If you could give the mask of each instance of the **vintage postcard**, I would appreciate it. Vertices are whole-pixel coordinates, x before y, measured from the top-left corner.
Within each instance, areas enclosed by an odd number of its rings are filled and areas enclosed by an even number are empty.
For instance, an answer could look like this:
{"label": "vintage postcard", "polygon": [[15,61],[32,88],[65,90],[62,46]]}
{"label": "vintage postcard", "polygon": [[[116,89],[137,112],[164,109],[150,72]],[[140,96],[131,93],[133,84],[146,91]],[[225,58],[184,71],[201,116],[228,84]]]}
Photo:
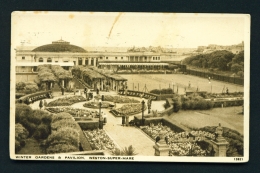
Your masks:
{"label": "vintage postcard", "polygon": [[82,12],[16,11],[12,13],[11,42],[10,149],[10,158],[15,160],[118,161],[183,162],[232,162],[236,163],[247,162],[249,158],[249,115],[250,39],[250,14],[205,14],[151,13]]}

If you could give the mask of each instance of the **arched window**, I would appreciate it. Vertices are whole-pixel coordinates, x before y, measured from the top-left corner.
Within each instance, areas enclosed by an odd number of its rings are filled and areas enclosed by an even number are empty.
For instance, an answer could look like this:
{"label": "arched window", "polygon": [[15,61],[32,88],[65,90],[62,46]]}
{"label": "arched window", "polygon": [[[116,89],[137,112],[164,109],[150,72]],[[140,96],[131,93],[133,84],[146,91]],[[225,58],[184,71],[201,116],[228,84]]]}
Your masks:
{"label": "arched window", "polygon": [[52,60],[53,59],[49,58],[48,57],[47,62],[52,62]]}
{"label": "arched window", "polygon": [[39,62],[43,62],[43,58],[41,56],[39,59]]}

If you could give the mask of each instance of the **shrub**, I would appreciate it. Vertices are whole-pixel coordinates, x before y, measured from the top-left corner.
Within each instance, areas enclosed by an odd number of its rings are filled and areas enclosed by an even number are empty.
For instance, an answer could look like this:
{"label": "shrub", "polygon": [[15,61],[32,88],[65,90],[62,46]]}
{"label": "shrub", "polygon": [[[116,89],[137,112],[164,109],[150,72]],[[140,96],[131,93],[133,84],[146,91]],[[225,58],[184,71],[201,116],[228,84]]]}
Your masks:
{"label": "shrub", "polygon": [[20,123],[21,124],[28,130],[29,134],[29,136],[33,136],[37,138],[35,139],[40,139],[41,136],[45,138],[42,139],[45,139],[46,138],[46,134],[47,134],[51,133],[47,130],[44,130],[43,126],[45,125],[50,129],[51,116],[48,112],[41,110],[32,110],[30,107],[30,106],[23,104],[16,104],[16,123]]}
{"label": "shrub", "polygon": [[174,105],[174,107],[173,109],[175,110],[173,111],[177,113],[180,109],[181,107],[181,102],[177,101],[175,101],[173,105]]}
{"label": "shrub", "polygon": [[32,111],[31,107],[25,104],[16,104],[15,107],[15,121],[16,123],[20,123],[26,116],[31,114],[32,112]]}
{"label": "shrub", "polygon": [[60,130],[54,131],[53,131],[51,135],[50,135],[46,141],[47,146],[51,146],[61,144],[65,144],[74,146],[78,148],[79,146],[79,135],[78,131],[72,128],[66,127],[62,128],[58,129]]}
{"label": "shrub", "polygon": [[136,154],[138,153],[136,153],[134,148],[133,148],[131,144],[128,148],[126,147],[124,148],[122,152],[123,152],[123,155],[128,156],[138,155]]}
{"label": "shrub", "polygon": [[16,89],[17,91],[22,90],[25,88],[26,84],[23,82],[17,82],[16,85]]}
{"label": "shrub", "polygon": [[18,124],[15,124],[15,138],[19,140],[23,140],[27,138],[29,134],[29,133],[20,123],[16,123]]}
{"label": "shrub", "polygon": [[57,122],[51,124],[51,129],[53,130],[57,130],[64,127],[76,128],[77,123],[71,119],[72,120],[63,119],[59,121],[55,121]]}
{"label": "shrub", "polygon": [[69,119],[69,120],[73,118],[72,117],[69,113],[61,112],[63,113],[54,114],[52,117],[52,123],[55,123],[57,121]]}
{"label": "shrub", "polygon": [[62,144],[58,144],[53,146],[48,147],[46,151],[48,155],[49,154],[62,153],[72,152],[76,152],[79,151],[78,147],[72,146],[74,145]]}
{"label": "shrub", "polygon": [[34,138],[38,140],[41,139],[45,139],[50,135],[51,131],[50,125],[47,125],[42,123],[42,124],[39,125],[36,129],[33,135]]}
{"label": "shrub", "polygon": [[[238,132],[234,130],[230,129],[226,127],[223,127],[223,136],[229,143],[228,149],[227,152],[227,156],[239,156],[239,155],[243,156],[244,149],[243,140],[243,136]],[[206,132],[214,133],[216,128],[216,126],[207,126],[199,129],[199,130],[208,131]]]}
{"label": "shrub", "polygon": [[189,101],[186,101],[182,103],[182,109],[187,110],[190,108],[190,104]]}
{"label": "shrub", "polygon": [[170,88],[166,88],[168,89],[160,89],[162,90],[157,89],[151,90],[150,93],[157,94],[173,94],[173,90]]}
{"label": "shrub", "polygon": [[114,149],[114,151],[112,151],[112,154],[118,156],[120,155],[129,156],[137,155],[137,153],[136,153],[134,148],[133,148],[131,144],[129,147],[126,147],[122,150],[121,150],[117,148]]}
{"label": "shrub", "polygon": [[15,152],[18,152],[24,145],[25,147],[25,139],[29,136],[29,132],[19,123],[15,124]]}

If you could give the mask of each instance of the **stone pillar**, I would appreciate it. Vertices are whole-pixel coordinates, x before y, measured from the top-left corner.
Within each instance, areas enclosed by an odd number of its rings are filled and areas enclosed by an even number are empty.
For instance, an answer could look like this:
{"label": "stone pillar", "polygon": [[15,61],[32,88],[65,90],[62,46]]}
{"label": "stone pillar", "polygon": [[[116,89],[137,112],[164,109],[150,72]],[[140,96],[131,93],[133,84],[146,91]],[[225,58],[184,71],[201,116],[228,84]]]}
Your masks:
{"label": "stone pillar", "polygon": [[112,85],[111,86],[112,88],[110,89],[114,90],[114,81],[115,80],[111,79],[112,82],[111,83]]}
{"label": "stone pillar", "polygon": [[88,61],[88,65],[91,65],[91,58],[89,56]]}
{"label": "stone pillar", "polygon": [[85,65],[85,58],[86,57],[82,58],[82,65]]}
{"label": "stone pillar", "polygon": [[155,150],[155,156],[169,156],[170,147],[166,144],[165,137],[166,131],[161,130],[159,134],[160,140],[156,143],[155,144],[153,147]]}
{"label": "stone pillar", "polygon": [[223,131],[223,127],[222,129],[220,122],[219,125],[216,129],[216,130],[215,134],[217,135],[216,139],[211,141],[212,142],[215,153],[215,156],[218,157],[226,157],[226,152],[229,144],[223,136],[222,137]]}
{"label": "stone pillar", "polygon": [[93,66],[96,66],[96,57],[94,57]]}

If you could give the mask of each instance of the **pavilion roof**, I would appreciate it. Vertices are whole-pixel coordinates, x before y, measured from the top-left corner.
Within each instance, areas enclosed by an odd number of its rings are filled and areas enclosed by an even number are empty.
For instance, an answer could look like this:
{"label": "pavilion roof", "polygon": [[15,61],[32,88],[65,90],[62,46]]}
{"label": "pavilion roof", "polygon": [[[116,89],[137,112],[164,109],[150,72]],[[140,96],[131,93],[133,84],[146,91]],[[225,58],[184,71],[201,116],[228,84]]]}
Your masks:
{"label": "pavilion roof", "polygon": [[94,71],[95,71],[109,78],[111,78],[117,81],[126,81],[128,80],[122,77],[107,70],[100,69],[92,67],[91,69]]}
{"label": "pavilion roof", "polygon": [[86,67],[81,67],[80,69],[83,75],[90,77],[92,79],[104,79],[105,77],[99,73]]}

